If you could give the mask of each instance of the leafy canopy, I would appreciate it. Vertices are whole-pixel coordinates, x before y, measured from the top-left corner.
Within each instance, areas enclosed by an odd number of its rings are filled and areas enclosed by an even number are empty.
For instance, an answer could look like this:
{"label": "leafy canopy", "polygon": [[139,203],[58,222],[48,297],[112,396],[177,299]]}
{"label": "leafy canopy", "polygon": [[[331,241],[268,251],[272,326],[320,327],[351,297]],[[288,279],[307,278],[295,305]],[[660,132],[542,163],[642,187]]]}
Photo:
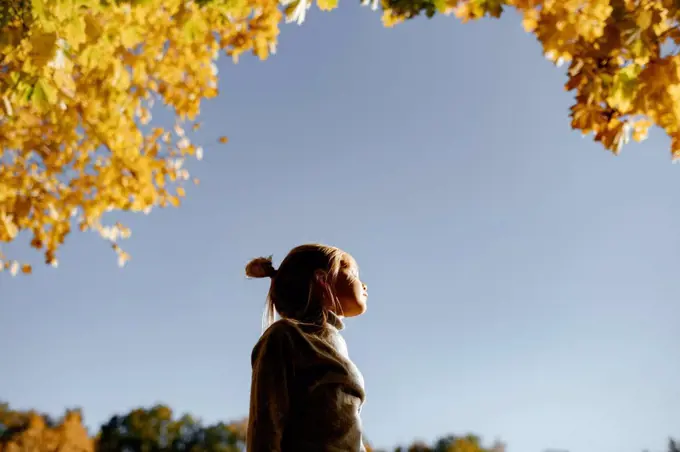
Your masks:
{"label": "leafy canopy", "polygon": [[[117,244],[131,232],[120,223],[106,224],[101,220],[107,211],[149,212],[153,207],[178,206],[190,177],[183,164],[187,157],[201,158],[203,151],[190,140],[186,123],[197,118],[202,100],[217,96],[216,60],[221,50],[236,60],[246,51],[265,59],[275,51],[281,19],[302,23],[312,0],[5,0],[0,3],[0,244],[13,241],[23,232],[31,235],[31,245],[44,254],[46,264],[57,265],[57,251],[74,226],[81,231],[94,230],[111,244],[123,265],[129,257]],[[566,89],[575,92],[575,102],[571,109],[571,125],[617,154],[630,138],[640,141],[655,124],[670,136],[673,159],[680,158],[680,57],[676,53],[680,40],[680,4],[675,0],[363,0],[375,9],[382,7],[384,25],[392,26],[420,15],[454,14],[464,22],[487,17],[499,17],[510,7],[520,12],[525,29],[536,36],[551,62],[569,65]],[[177,122],[170,128],[154,126],[151,113],[155,102],[161,102],[173,111]],[[0,269],[29,273],[31,268],[0,254]],[[322,11],[337,8],[338,0],[315,0]]]}
{"label": "leafy canopy", "polygon": [[543,47],[546,57],[558,65],[569,63],[567,90],[575,92],[575,102],[571,109],[571,126],[585,134],[592,133],[596,141],[616,154],[631,137],[639,142],[645,138],[650,127],[656,125],[664,129],[671,139],[671,152],[674,159],[680,159],[680,57],[676,54],[680,43],[680,3],[674,0],[383,0],[385,9],[383,20],[388,27],[419,15],[454,14],[464,22],[487,17],[499,18],[507,8],[514,8],[521,14],[525,30],[535,35]]}
{"label": "leafy canopy", "polygon": [[[198,117],[201,100],[217,96],[217,71],[214,62],[221,49],[235,59],[248,50],[265,59],[275,46],[281,13],[275,0],[216,0],[205,4],[176,0],[147,0],[103,3],[99,0],[37,0],[27,1],[11,0],[0,16],[4,24],[0,52],[0,242],[11,242],[22,230],[32,233],[31,246],[44,252],[46,263],[57,265],[56,253],[75,221],[80,231],[95,230],[112,244],[122,264],[128,257],[116,243],[130,232],[120,224],[104,226],[100,219],[108,211],[147,212],[155,206],[179,205],[189,174],[182,164],[187,156],[201,157],[203,149],[191,143],[183,124]],[[150,126],[152,105],[159,100],[173,110],[178,121],[170,130]],[[7,260],[3,266],[17,272],[19,263]]]}

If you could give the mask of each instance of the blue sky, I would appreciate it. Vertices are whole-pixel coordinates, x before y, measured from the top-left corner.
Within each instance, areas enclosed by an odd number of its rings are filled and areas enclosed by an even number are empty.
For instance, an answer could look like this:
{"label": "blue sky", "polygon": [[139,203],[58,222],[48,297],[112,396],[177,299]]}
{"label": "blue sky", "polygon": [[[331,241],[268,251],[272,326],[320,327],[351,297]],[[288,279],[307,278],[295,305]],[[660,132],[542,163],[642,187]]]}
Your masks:
{"label": "blue sky", "polygon": [[[463,25],[453,19],[418,20],[390,30],[382,28],[378,15],[349,1],[332,14],[312,10],[304,26],[284,26],[278,55],[263,63],[248,57],[235,66],[226,58],[220,61],[221,96],[205,105],[199,141],[206,143],[206,159],[191,166],[202,181],[182,207],[129,218],[134,234],[125,245],[134,257],[126,269],[117,269],[114,252],[92,234],[72,235],[60,256],[60,269],[40,268],[29,278],[0,277],[1,397],[21,408],[34,407],[56,414],[68,406],[83,406],[88,424],[95,426],[116,412],[161,401],[211,421],[247,415],[251,348],[258,338],[267,283],[243,278],[243,266],[250,257],[273,254],[277,262],[295,245],[311,241],[335,244],[354,254],[370,287],[369,310],[364,317],[347,321],[346,335],[351,355],[365,374],[368,397],[363,416],[369,440],[381,447],[470,430],[490,440],[502,437],[511,452],[538,452],[547,447],[586,452],[662,451],[668,435],[680,436],[680,359],[680,287],[676,281],[680,252],[680,167],[670,164],[667,139],[659,133],[616,158],[569,128],[570,94],[563,91],[564,74],[542,58],[539,46],[515,18]],[[227,147],[213,144],[222,133],[231,137]],[[7,250],[39,259],[17,245]]]}

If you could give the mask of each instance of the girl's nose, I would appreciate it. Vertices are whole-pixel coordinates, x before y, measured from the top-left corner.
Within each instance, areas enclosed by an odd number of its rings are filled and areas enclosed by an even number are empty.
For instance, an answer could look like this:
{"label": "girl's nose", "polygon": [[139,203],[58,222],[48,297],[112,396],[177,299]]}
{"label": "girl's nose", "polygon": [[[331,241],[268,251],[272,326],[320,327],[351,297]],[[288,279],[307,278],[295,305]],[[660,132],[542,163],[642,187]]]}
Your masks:
{"label": "girl's nose", "polygon": [[362,283],[363,290],[366,291],[367,291],[367,285],[366,283]]}

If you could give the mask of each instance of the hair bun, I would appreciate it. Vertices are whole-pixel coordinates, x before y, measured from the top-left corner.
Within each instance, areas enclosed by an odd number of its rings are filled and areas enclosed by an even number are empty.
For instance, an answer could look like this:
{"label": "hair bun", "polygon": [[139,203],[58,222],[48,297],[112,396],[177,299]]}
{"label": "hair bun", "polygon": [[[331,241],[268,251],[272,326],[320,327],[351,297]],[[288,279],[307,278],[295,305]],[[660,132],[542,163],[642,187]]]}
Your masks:
{"label": "hair bun", "polygon": [[246,265],[245,270],[246,276],[250,278],[263,278],[267,277],[272,278],[275,276],[277,271],[274,267],[272,261],[272,256],[267,257],[261,257],[253,259]]}

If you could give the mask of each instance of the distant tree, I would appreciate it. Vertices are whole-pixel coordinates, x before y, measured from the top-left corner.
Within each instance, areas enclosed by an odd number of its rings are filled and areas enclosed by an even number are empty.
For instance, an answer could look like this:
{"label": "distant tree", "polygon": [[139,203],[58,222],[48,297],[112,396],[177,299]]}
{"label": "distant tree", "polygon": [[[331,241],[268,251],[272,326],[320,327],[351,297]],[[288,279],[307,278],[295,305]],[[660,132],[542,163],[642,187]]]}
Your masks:
{"label": "distant tree", "polygon": [[680,444],[673,439],[669,439],[669,452],[680,452]]}
{"label": "distant tree", "polygon": [[433,448],[433,452],[448,452],[452,446],[455,441],[455,436],[449,435],[440,438],[436,441]]}
{"label": "distant tree", "polygon": [[17,411],[10,408],[9,404],[5,403],[0,403],[0,441],[5,440],[19,430],[24,428],[28,421],[29,414],[25,412]]}
{"label": "distant tree", "polygon": [[433,452],[432,448],[428,445],[421,441],[417,441],[413,443],[408,447],[407,452]]}
{"label": "distant tree", "polygon": [[474,435],[467,435],[463,437],[456,438],[451,446],[449,447],[448,452],[489,452],[491,449],[482,448],[480,438]]}
{"label": "distant tree", "polygon": [[[83,424],[83,418],[80,410],[67,410],[63,416],[57,420],[33,410],[24,411],[14,410],[6,403],[0,403],[0,452],[244,452],[247,420],[227,423],[220,422],[207,426],[195,418],[187,414],[175,416],[170,408],[164,405],[134,409],[127,413],[115,415],[103,424],[95,436],[91,437]],[[415,441],[408,446],[394,448],[393,452],[504,452],[504,444],[497,441],[489,448],[483,446],[480,437],[470,434],[461,436],[444,435],[430,445],[422,441]],[[680,452],[679,444],[670,438],[668,452]],[[366,444],[367,452],[386,452]]]}
{"label": "distant tree", "polygon": [[481,445],[481,440],[477,435],[468,434],[463,436],[447,435],[436,440],[431,446],[421,441],[417,441],[413,443],[407,448],[397,448],[394,452],[496,452],[496,448],[499,443],[494,444],[491,448],[486,448]]}
{"label": "distant tree", "polygon": [[124,415],[113,415],[108,422],[101,426],[97,439],[97,450],[101,452],[134,451],[156,452],[162,450],[176,441],[180,434],[179,430],[180,426],[172,420],[172,411],[165,406],[159,405],[149,409],[136,409]]}
{"label": "distant tree", "polygon": [[94,452],[94,441],[89,435],[82,422],[82,416],[79,410],[68,410],[60,420],[54,421],[48,416],[32,411],[12,411],[7,404],[1,404],[0,409],[0,452]]}
{"label": "distant tree", "polygon": [[506,450],[506,444],[500,441],[501,440],[496,440],[492,446],[490,450],[492,452],[505,452]]}
{"label": "distant tree", "polygon": [[188,414],[175,418],[171,409],[163,405],[158,405],[148,409],[138,408],[124,415],[115,415],[106,423],[102,426],[97,437],[97,452],[241,452],[245,446],[245,426],[243,422],[227,424],[222,423],[206,426]]}

